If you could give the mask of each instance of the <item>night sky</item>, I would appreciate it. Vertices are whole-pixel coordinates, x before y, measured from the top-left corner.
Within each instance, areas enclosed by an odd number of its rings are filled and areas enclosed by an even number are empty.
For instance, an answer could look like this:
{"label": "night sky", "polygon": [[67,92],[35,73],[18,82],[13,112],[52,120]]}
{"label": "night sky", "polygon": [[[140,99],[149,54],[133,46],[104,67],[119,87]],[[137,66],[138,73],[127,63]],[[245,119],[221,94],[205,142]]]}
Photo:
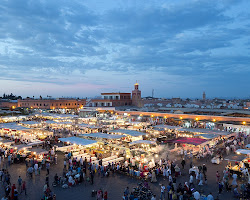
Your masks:
{"label": "night sky", "polygon": [[102,92],[131,92],[134,83],[138,80],[143,97],[151,95],[153,89],[156,97],[202,97],[202,92],[206,91],[208,97],[250,97],[250,0],[160,0],[142,1],[134,0],[0,0],[0,95],[11,92],[17,95],[26,96],[45,96],[49,95],[55,97],[67,96],[88,97],[98,96]]}

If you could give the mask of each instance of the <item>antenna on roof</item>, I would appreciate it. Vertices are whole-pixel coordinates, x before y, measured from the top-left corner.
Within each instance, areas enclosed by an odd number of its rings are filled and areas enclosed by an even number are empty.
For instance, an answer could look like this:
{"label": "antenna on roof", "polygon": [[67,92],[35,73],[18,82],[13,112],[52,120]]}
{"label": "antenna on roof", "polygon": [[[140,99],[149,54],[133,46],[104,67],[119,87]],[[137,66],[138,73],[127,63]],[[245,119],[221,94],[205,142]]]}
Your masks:
{"label": "antenna on roof", "polygon": [[152,89],[152,99],[154,95],[154,89]]}

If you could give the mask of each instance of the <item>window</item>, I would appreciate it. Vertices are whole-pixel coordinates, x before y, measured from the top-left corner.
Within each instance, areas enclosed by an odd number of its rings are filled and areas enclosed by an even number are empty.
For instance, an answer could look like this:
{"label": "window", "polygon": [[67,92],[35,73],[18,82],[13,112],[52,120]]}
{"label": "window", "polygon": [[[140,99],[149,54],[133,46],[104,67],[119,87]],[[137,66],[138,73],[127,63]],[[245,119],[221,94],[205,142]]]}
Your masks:
{"label": "window", "polygon": [[53,107],[53,104],[52,105]]}
{"label": "window", "polygon": [[42,106],[42,104],[39,105]]}
{"label": "window", "polygon": [[67,107],[67,102],[66,105]]}
{"label": "window", "polygon": [[43,105],[46,106],[46,104]]}
{"label": "window", "polygon": [[76,103],[75,104],[76,106]]}
{"label": "window", "polygon": [[61,107],[61,104],[60,105]]}
{"label": "window", "polygon": [[69,105],[70,107],[70,102]]}

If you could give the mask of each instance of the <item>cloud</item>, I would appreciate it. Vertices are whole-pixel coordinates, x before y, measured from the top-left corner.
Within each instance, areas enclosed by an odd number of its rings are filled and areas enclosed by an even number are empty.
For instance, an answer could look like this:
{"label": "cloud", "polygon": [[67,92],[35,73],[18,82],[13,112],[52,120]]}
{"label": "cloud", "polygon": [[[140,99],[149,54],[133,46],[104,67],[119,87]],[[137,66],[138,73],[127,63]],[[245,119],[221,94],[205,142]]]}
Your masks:
{"label": "cloud", "polygon": [[[204,0],[196,1],[191,0],[183,1],[153,1],[146,4],[142,1],[116,1],[110,0],[105,2],[99,1],[100,5],[98,3],[61,0],[46,1],[42,0],[3,0],[0,4],[0,62],[1,78],[11,80],[35,82],[47,82],[54,84],[71,85],[74,80],[81,85],[82,80],[74,77],[89,75],[92,69],[101,74],[108,72],[119,75],[120,79],[126,78],[126,74],[148,75],[147,71],[151,72],[153,78],[157,81],[157,71],[167,76],[177,77],[190,80],[190,77],[200,80],[219,82],[226,79],[217,74],[221,73],[239,80],[241,75],[249,75],[249,67],[250,54],[249,50],[250,32],[249,26],[250,22],[247,8],[249,5],[249,1],[240,1],[224,0],[219,2],[215,0],[209,1]],[[209,87],[209,83],[204,82],[204,87]],[[104,84],[106,80],[97,80]],[[238,76],[234,76],[235,72]]]}

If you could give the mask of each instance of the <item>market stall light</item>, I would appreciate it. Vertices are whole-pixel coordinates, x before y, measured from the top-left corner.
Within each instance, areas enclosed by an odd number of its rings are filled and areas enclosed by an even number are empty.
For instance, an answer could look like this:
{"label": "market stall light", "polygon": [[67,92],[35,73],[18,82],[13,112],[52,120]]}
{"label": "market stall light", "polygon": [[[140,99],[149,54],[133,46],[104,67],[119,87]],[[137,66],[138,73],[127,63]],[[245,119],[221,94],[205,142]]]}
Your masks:
{"label": "market stall light", "polygon": [[180,117],[181,121],[183,118],[184,117]]}
{"label": "market stall light", "polygon": [[155,157],[158,158],[159,157],[158,154],[155,154]]}
{"label": "market stall light", "polygon": [[196,121],[200,120],[198,119],[200,118],[195,118]]}
{"label": "market stall light", "polygon": [[165,119],[167,119],[167,116],[164,116]]}
{"label": "market stall light", "polygon": [[246,125],[246,122],[244,121],[241,123],[244,125]]}
{"label": "market stall light", "polygon": [[151,117],[154,117],[154,115],[151,115]]}
{"label": "market stall light", "polygon": [[214,122],[216,122],[216,119],[211,120]]}
{"label": "market stall light", "polygon": [[140,114],[141,118],[143,115],[144,114]]}

